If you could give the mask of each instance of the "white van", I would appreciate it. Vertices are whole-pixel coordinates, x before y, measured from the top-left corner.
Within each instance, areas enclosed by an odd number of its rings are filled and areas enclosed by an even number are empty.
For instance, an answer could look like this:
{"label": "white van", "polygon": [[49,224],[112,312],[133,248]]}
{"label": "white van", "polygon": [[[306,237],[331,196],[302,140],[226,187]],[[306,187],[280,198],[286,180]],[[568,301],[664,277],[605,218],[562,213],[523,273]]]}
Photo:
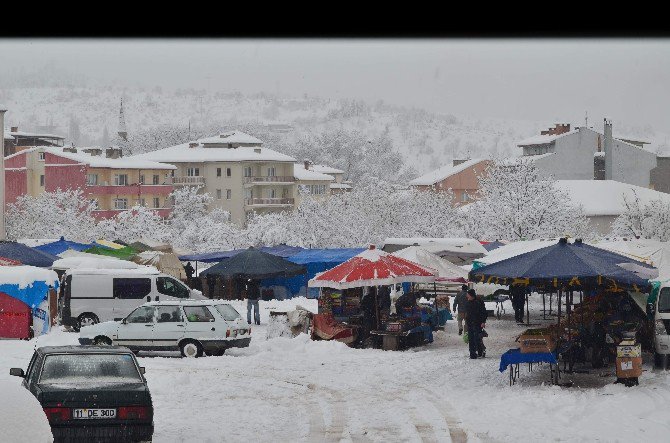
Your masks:
{"label": "white van", "polygon": [[136,308],[147,301],[156,300],[164,300],[207,299],[198,291],[190,289],[172,276],[158,272],[155,268],[148,267],[141,269],[72,269],[63,274],[59,300],[59,316],[61,323],[78,331],[80,327],[125,317]]}
{"label": "white van", "polygon": [[668,365],[668,357],[670,354],[670,283],[667,282],[662,284],[655,302],[652,308],[654,315],[655,326],[654,343],[654,362],[656,367],[660,367],[666,369]]}

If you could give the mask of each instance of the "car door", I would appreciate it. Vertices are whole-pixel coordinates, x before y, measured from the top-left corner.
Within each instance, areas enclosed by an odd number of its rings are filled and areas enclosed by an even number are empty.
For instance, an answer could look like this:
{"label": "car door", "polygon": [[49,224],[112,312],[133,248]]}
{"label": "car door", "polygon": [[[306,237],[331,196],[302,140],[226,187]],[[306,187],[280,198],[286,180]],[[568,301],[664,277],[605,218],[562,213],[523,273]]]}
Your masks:
{"label": "car door", "polygon": [[155,310],[154,306],[140,306],[129,315],[119,324],[116,341],[118,345],[127,346],[133,348],[143,348],[147,349],[152,347]]}
{"label": "car door", "polygon": [[190,305],[188,306],[183,306],[184,313],[187,321],[186,324],[186,333],[188,337],[198,339],[210,339],[214,337],[218,337],[225,336],[225,325],[215,322],[215,318],[206,305]]}
{"label": "car door", "polygon": [[179,341],[185,335],[186,329],[186,323],[182,309],[180,305],[160,305],[156,307],[156,321],[153,330],[153,345],[155,348],[166,349],[171,348],[176,349]]}

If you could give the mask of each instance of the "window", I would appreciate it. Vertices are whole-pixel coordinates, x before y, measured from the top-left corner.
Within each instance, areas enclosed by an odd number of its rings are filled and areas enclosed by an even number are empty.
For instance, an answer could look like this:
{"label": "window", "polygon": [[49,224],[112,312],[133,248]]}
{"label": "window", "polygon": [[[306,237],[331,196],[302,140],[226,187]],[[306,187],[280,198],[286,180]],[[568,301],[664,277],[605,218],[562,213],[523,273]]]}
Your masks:
{"label": "window", "polygon": [[98,208],[98,203],[97,199],[94,198],[90,200],[90,202],[93,206],[95,210],[96,209]]}
{"label": "window", "polygon": [[141,306],[136,309],[130,314],[125,319],[126,323],[154,323],[154,314],[155,310],[153,306]]}
{"label": "window", "polygon": [[180,306],[156,306],[156,318],[158,323],[175,322],[182,322],[184,321],[182,313]]}
{"label": "window", "polygon": [[666,287],[661,289],[659,296],[658,303],[658,313],[666,313],[670,312],[670,287]]}
{"label": "window", "polygon": [[158,174],[154,174],[153,176],[152,183],[153,185],[157,185],[160,184],[160,176]]}
{"label": "window", "polygon": [[275,168],[273,167],[269,167],[267,170],[267,176],[270,177],[274,177],[275,175]]}
{"label": "window", "polygon": [[139,200],[139,204],[142,206],[146,206],[145,200],[144,198],[140,198]]}
{"label": "window", "polygon": [[190,292],[184,285],[176,281],[175,279],[167,277],[156,277],[156,285],[159,293],[169,296],[179,298],[189,298]]}
{"label": "window", "polygon": [[87,174],[87,185],[92,186],[94,186],[98,184],[98,175],[96,174]]}
{"label": "window", "polygon": [[270,189],[268,192],[268,197],[271,198],[276,198],[276,190],[274,189]]}
{"label": "window", "polygon": [[216,175],[217,177],[221,177],[222,175],[222,168],[216,168]]}
{"label": "window", "polygon": [[128,185],[128,178],[127,174],[115,174],[114,179],[114,184],[117,186],[124,186]]}
{"label": "window", "polygon": [[44,161],[45,159],[45,152],[39,152],[38,155],[38,160],[40,161]]}
{"label": "window", "polygon": [[216,192],[216,196],[217,200],[218,200],[222,199],[222,193],[221,189],[217,189]]}
{"label": "window", "polygon": [[253,198],[253,191],[250,189],[245,189],[245,197],[246,199],[250,199]]}
{"label": "window", "polygon": [[226,199],[229,200],[231,199],[232,193],[231,189],[227,189],[226,192]]}
{"label": "window", "polygon": [[232,174],[231,168],[226,168],[226,176],[231,178]]}
{"label": "window", "polygon": [[249,166],[244,168],[244,177],[251,177],[252,175],[252,168]]}
{"label": "window", "polygon": [[151,293],[151,279],[147,278],[113,278],[113,294],[114,298],[125,299],[142,299]]}
{"label": "window", "polygon": [[139,178],[139,184],[144,184],[145,177],[143,176],[145,175],[140,175]]}
{"label": "window", "polygon": [[466,190],[462,192],[461,201],[463,202],[467,202],[469,200],[469,196]]}
{"label": "window", "polygon": [[232,306],[225,304],[221,305],[216,305],[215,307],[216,309],[226,321],[234,321],[239,318],[241,318],[239,312],[235,310]]}
{"label": "window", "polygon": [[205,306],[185,306],[184,310],[186,317],[189,322],[210,322],[215,320],[213,316]]}
{"label": "window", "polygon": [[44,175],[40,175],[40,186],[44,187],[45,185],[45,177]]}
{"label": "window", "polygon": [[131,354],[61,354],[47,355],[45,359],[39,382],[40,384],[66,383],[70,384],[75,383],[88,384],[92,382],[119,383],[140,383],[142,379]]}
{"label": "window", "polygon": [[154,197],[153,200],[153,208],[160,208],[160,198],[158,197]]}
{"label": "window", "polygon": [[117,210],[124,210],[128,208],[128,203],[127,199],[123,198],[117,198],[115,199],[114,200],[114,208]]}
{"label": "window", "polygon": [[188,168],[187,169],[187,176],[192,177],[196,177],[200,176],[200,173],[199,168],[195,167],[190,167]]}

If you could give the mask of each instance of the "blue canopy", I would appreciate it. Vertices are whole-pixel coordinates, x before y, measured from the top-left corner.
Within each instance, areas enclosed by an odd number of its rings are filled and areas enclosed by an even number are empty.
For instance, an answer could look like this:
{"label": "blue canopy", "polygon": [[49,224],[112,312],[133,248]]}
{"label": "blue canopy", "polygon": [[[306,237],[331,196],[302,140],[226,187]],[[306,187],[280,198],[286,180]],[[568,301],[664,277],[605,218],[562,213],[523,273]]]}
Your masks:
{"label": "blue canopy", "polygon": [[72,241],[68,241],[61,237],[60,240],[35,247],[33,248],[53,255],[57,255],[69,249],[79,251],[83,251],[92,247],[94,244],[85,244]]}
{"label": "blue canopy", "polygon": [[506,244],[501,242],[497,240],[496,241],[490,242],[482,245],[487,251],[491,251],[505,245]]}
{"label": "blue canopy", "polygon": [[[23,302],[32,309],[36,307],[47,297],[50,285],[43,281],[38,280],[27,286],[21,287],[17,284],[0,284],[0,292],[4,293]],[[54,289],[58,290],[58,282],[54,280]]]}
{"label": "blue canopy", "polygon": [[583,243],[579,239],[571,244],[564,238],[557,243],[479,268],[469,273],[469,279],[474,282],[504,285],[518,285],[559,288],[564,286],[574,289],[600,287],[611,289],[631,289],[647,293],[650,287],[649,280],[618,265],[625,264],[628,269],[638,269],[641,275],[645,270],[656,269],[649,265],[612,252]]}
{"label": "blue canopy", "polygon": [[[233,257],[247,249],[237,249],[235,250],[223,251],[198,254],[192,254],[179,256],[179,260],[184,261],[197,261],[209,263],[218,262]],[[284,258],[287,258],[292,256],[303,250],[303,248],[290,246],[283,244],[271,247],[262,247],[257,249],[260,251]]]}
{"label": "blue canopy", "polygon": [[19,261],[23,264],[39,267],[51,267],[54,261],[59,259],[60,257],[27,246],[18,242],[4,241],[0,241],[0,256]]}

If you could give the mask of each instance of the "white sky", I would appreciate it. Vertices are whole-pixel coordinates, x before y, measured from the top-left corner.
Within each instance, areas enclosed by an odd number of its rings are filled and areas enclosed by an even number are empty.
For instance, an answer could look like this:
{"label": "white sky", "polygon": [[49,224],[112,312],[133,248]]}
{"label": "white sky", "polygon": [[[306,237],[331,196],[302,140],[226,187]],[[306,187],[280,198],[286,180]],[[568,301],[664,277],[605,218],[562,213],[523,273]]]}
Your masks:
{"label": "white sky", "polygon": [[291,95],[310,94],[334,98],[361,98],[429,109],[461,116],[533,120],[552,120],[582,123],[586,109],[593,116],[606,116],[629,126],[652,125],[655,129],[670,132],[667,110],[670,99],[670,40],[548,40],[544,39],[510,40],[421,40],[80,40],[0,40],[0,74],[22,68],[28,71],[48,65],[103,81],[114,81],[130,85],[206,88],[250,92],[268,91]]}

